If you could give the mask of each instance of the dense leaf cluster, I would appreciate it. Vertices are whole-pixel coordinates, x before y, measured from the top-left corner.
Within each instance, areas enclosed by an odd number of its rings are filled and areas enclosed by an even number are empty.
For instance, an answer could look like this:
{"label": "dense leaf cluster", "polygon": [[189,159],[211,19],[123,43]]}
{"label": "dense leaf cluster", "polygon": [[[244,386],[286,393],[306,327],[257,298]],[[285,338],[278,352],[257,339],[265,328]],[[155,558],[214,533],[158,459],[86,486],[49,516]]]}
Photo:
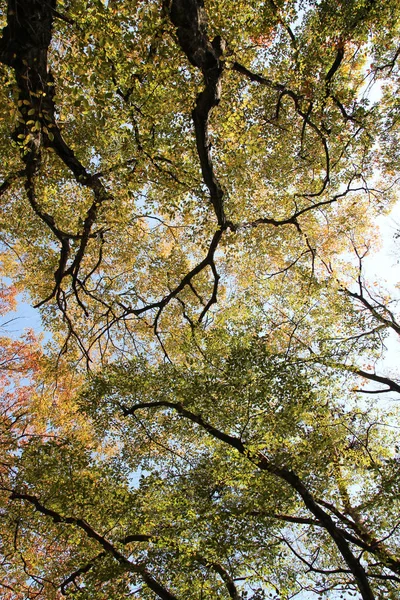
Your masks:
{"label": "dense leaf cluster", "polygon": [[81,600],[125,598],[273,600],[355,597],[365,600],[397,598],[400,586],[398,414],[389,400],[400,391],[400,378],[377,365],[388,338],[400,335],[395,299],[365,276],[365,258],[378,241],[375,220],[389,211],[397,197],[399,158],[399,106],[400,8],[395,0],[265,0],[7,0],[0,3],[0,149],[0,257],[4,277],[0,295],[1,314],[11,309],[20,290],[38,307],[51,340],[45,345],[32,331],[16,342],[4,333],[0,355],[0,509],[1,513],[0,592],[6,600],[75,598]]}

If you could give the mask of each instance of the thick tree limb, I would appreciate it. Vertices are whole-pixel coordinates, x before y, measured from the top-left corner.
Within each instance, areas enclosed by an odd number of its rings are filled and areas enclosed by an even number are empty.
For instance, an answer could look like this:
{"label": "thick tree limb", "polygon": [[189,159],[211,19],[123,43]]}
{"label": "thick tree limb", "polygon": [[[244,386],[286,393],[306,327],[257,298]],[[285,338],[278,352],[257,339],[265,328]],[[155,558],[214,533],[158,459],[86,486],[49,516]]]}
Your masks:
{"label": "thick tree limb", "polygon": [[[64,140],[55,118],[54,89],[54,81],[48,66],[48,51],[52,36],[52,27],[56,4],[56,0],[8,0],[7,25],[0,40],[0,61],[14,70],[18,89],[19,123],[14,133],[14,138],[21,147],[21,156],[25,164],[26,190],[29,202],[33,210],[58,240],[61,246],[59,264],[55,274],[55,289],[45,301],[55,296],[60,287],[63,278],[70,274],[75,284],[89,240],[93,236],[92,229],[100,206],[109,196],[99,178],[90,174],[78,159],[71,148]],[[40,169],[42,146],[51,146],[65,165],[72,173],[78,183],[93,190],[94,199],[85,216],[82,231],[74,234],[63,231],[57,227],[54,217],[42,210],[35,196],[35,179]],[[69,266],[68,262],[71,253],[70,240],[79,240],[79,246]]]}
{"label": "thick tree limb", "polygon": [[228,572],[220,563],[213,561],[209,560],[200,554],[198,552],[195,556],[196,560],[202,564],[213,569],[221,578],[225,584],[230,597],[234,600],[241,600],[241,596],[240,596],[235,584],[234,580]]}
{"label": "thick tree limb", "polygon": [[176,28],[178,40],[181,48],[192,65],[200,69],[203,75],[205,86],[202,92],[198,95],[192,115],[195,131],[197,149],[204,181],[210,193],[210,198],[220,227],[225,227],[226,221],[223,205],[224,192],[215,174],[210,151],[211,145],[209,134],[209,119],[212,109],[220,103],[223,63],[220,59],[224,49],[224,41],[217,36],[211,43],[207,35],[207,17],[204,7],[203,0],[173,0],[164,4],[169,12],[171,21]]}
{"label": "thick tree limb", "polygon": [[334,61],[331,67],[325,76],[325,80],[327,88],[327,93],[329,96],[329,85],[332,79],[339,68],[343,60],[344,56],[344,44],[340,40],[337,49],[337,53]]}

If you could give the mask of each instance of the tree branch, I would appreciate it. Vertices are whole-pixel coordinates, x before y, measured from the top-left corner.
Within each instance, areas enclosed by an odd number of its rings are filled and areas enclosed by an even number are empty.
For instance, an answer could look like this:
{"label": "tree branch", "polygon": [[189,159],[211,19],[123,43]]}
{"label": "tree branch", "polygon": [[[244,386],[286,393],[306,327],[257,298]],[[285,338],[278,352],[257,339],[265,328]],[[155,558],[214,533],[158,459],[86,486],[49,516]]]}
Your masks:
{"label": "tree branch", "polygon": [[210,151],[211,145],[209,134],[209,119],[211,112],[220,102],[223,67],[223,63],[220,59],[225,47],[223,40],[217,36],[211,43],[207,34],[207,17],[202,0],[173,0],[170,4],[164,1],[164,5],[168,10],[171,21],[176,28],[179,45],[192,65],[200,69],[203,75],[205,87],[196,100],[196,104],[192,114],[195,129],[196,145],[204,181],[210,193],[210,198],[220,227],[225,227],[226,221],[223,204],[224,192],[215,174]]}
{"label": "tree branch", "polygon": [[[136,574],[140,576],[151,590],[157,594],[163,600],[177,600],[176,596],[171,593],[148,573],[143,565],[134,564],[128,559],[109,541],[103,536],[96,531],[83,519],[72,517],[67,517],[43,505],[39,499],[34,495],[18,492],[14,490],[10,496],[11,500],[17,499],[29,502],[34,507],[36,511],[52,519],[56,523],[61,523],[73,525],[84,531],[89,538],[93,539],[103,548],[105,553],[110,555],[122,566],[128,571]],[[129,543],[125,540],[133,541],[138,536],[127,536],[122,543]],[[82,574],[90,569],[87,564],[83,569]],[[100,553],[94,560],[100,557],[103,553]],[[143,541],[142,535],[138,541]]]}
{"label": "tree branch", "polygon": [[369,584],[367,575],[362,565],[352,552],[348,542],[343,534],[328,514],[319,505],[297,474],[289,469],[276,465],[261,452],[249,450],[241,439],[225,433],[212,425],[201,416],[187,409],[180,403],[163,401],[136,404],[132,407],[121,407],[125,416],[132,415],[138,410],[145,408],[169,408],[176,411],[183,417],[200,426],[210,435],[235,449],[260,469],[269,473],[283,480],[300,495],[305,505],[327,531],[334,542],[357,582],[363,600],[375,600],[374,595]]}

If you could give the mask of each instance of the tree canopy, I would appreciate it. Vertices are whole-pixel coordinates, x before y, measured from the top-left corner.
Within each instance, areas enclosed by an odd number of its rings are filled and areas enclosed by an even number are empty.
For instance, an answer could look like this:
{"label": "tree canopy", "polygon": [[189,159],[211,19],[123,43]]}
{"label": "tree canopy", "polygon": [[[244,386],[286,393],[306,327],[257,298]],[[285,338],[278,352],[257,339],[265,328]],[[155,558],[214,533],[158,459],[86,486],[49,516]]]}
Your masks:
{"label": "tree canopy", "polygon": [[[364,261],[379,244],[376,218],[387,215],[397,200],[399,160],[400,6],[396,0],[237,0],[9,0],[0,2],[0,149],[0,257],[3,275],[0,303],[4,323],[0,356],[0,442],[3,454],[0,464],[0,591],[5,600],[95,599],[232,600],[384,599],[398,599],[400,585],[400,457],[396,397],[400,392],[400,378],[380,363],[387,339],[400,336],[393,280],[388,293],[383,282],[367,280]],[[39,331],[27,331],[17,340],[7,330],[7,315],[21,292],[39,311],[50,341],[44,342]]]}

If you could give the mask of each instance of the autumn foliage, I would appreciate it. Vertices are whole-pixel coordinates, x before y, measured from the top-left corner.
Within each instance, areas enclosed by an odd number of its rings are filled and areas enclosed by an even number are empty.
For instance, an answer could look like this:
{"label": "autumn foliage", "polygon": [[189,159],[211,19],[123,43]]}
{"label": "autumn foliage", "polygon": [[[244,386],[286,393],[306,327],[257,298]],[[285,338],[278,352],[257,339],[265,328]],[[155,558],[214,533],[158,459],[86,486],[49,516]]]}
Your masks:
{"label": "autumn foliage", "polygon": [[[3,281],[0,291],[0,595],[8,600],[118,600],[125,598],[173,600],[230,599],[235,600],[398,599],[400,584],[398,399],[400,380],[387,349],[396,346],[400,333],[394,268],[388,284],[368,274],[368,260],[381,243],[377,223],[387,216],[398,201],[400,9],[397,1],[238,0],[8,0],[1,3],[0,72],[0,253]],[[21,330],[18,318],[21,301],[33,304],[41,318],[40,331]]]}

